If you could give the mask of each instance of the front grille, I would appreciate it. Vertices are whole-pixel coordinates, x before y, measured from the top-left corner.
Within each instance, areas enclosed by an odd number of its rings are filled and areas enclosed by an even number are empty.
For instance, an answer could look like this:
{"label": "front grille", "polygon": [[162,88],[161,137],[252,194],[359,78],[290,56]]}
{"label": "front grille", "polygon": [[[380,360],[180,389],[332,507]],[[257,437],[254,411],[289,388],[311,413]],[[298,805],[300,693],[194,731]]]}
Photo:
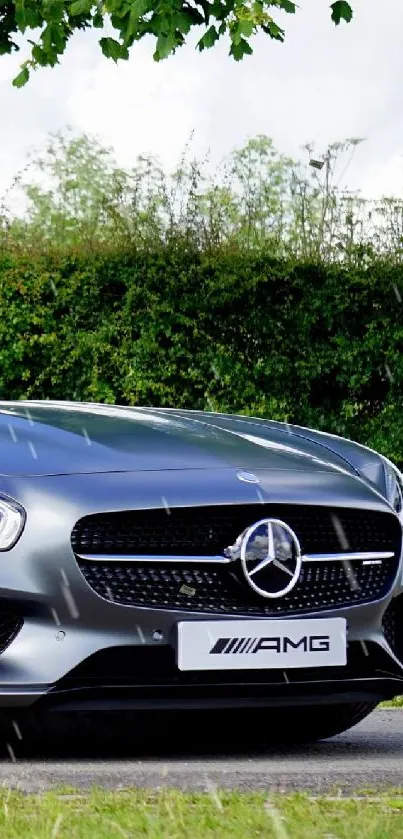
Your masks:
{"label": "front grille", "polygon": [[145,565],[134,563],[112,563],[79,561],[80,569],[91,588],[106,599],[125,605],[214,613],[262,616],[298,613],[354,604],[370,602],[387,594],[394,576],[396,564],[393,559],[383,561],[381,565],[366,566],[360,561],[349,563],[354,576],[354,586],[351,585],[351,571],[347,577],[343,563],[339,561],[303,564],[299,581],[293,590],[279,599],[265,600],[254,593],[234,570],[229,571],[227,566],[190,568],[171,564]]}
{"label": "front grille", "polygon": [[[143,554],[210,555],[221,554],[249,526],[265,516],[282,519],[294,530],[299,539],[302,551],[306,553],[338,553],[342,548],[352,551],[380,551],[395,550],[399,537],[400,529],[394,516],[369,510],[336,509],[302,505],[282,505],[255,504],[214,507],[180,508],[149,510],[141,510],[91,515],[78,521],[72,532],[72,546],[75,554]],[[340,531],[335,528],[334,515],[338,519],[349,548],[343,548],[340,543]]]}
{"label": "front grille", "polygon": [[[124,605],[220,614],[262,616],[300,613],[371,602],[384,596],[390,591],[396,576],[400,554],[401,532],[398,520],[391,514],[371,511],[302,506],[256,504],[252,505],[171,509],[169,514],[165,509],[99,514],[81,519],[72,532],[72,543],[80,569],[91,588],[105,599]],[[219,565],[202,560],[197,564],[175,562],[174,555],[222,555],[226,546],[232,544],[244,529],[263,517],[280,518],[292,528],[298,537],[303,554],[354,552],[393,552],[394,556],[371,566],[358,559],[348,563],[332,560],[303,563],[298,583],[289,593],[278,599],[265,599],[253,592],[246,582],[237,563]],[[166,555],[164,562],[125,561],[126,554]],[[78,555],[82,553],[97,555],[96,561],[88,561]],[[107,561],[107,553],[122,557],[119,561]]]}
{"label": "front grille", "polygon": [[2,609],[0,613],[0,653],[4,652],[14,639],[22,627],[23,621],[21,617],[12,611]]}

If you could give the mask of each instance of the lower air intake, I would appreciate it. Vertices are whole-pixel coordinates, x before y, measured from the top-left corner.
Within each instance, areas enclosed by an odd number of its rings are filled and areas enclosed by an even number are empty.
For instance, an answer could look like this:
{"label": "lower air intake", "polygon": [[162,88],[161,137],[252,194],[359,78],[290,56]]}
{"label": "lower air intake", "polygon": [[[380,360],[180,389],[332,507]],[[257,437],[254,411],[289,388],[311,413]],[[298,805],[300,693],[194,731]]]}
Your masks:
{"label": "lower air intake", "polygon": [[10,610],[1,609],[0,612],[0,654],[8,648],[23,626],[23,619]]}

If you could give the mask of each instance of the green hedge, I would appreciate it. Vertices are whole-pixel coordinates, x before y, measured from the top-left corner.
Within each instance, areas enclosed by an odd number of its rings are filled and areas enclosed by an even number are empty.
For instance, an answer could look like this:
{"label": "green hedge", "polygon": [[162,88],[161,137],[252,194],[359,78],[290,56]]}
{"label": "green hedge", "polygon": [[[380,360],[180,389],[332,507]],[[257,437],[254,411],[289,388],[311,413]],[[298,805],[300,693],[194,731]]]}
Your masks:
{"label": "green hedge", "polygon": [[0,254],[0,378],[2,398],[38,398],[77,399],[145,405],[165,405],[248,413],[314,426],[355,438],[383,451],[399,462],[403,462],[403,424],[402,407],[403,375],[403,308],[397,297],[403,296],[403,268],[381,263],[360,269],[279,263],[265,256],[218,253],[209,256],[190,252],[179,246],[147,253],[41,256]]}

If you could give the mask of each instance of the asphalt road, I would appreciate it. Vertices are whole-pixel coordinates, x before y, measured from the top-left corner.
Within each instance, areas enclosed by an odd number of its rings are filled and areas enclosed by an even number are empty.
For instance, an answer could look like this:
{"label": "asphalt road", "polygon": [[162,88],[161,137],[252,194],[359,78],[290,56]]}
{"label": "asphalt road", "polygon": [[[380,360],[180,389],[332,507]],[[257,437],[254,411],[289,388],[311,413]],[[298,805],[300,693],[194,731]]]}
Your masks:
{"label": "asphalt road", "polygon": [[[186,718],[180,715],[172,725],[172,718],[161,718],[158,727],[141,719],[119,715],[119,722],[110,723],[108,719],[100,720],[95,728],[85,734],[73,721],[71,730],[63,734],[63,725],[58,728],[60,738],[40,727],[36,736],[14,728],[3,743],[0,764],[0,785],[30,792],[69,785],[81,789],[95,785],[117,789],[135,786],[159,788],[164,786],[198,790],[220,788],[288,790],[302,789],[318,793],[346,794],[364,789],[378,790],[388,786],[403,789],[403,710],[378,710],[357,726],[344,734],[308,747],[291,747],[243,745],[241,751],[236,731],[227,736],[213,727],[209,732],[197,716]],[[270,710],[266,718],[270,726]]]}

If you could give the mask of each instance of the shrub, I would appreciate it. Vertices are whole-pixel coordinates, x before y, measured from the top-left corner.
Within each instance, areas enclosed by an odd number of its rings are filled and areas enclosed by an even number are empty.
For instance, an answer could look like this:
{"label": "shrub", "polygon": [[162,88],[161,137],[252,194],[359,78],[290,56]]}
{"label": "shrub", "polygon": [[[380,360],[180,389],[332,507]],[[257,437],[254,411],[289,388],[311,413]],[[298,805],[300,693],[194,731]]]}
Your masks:
{"label": "shrub", "polygon": [[117,253],[101,246],[92,254],[69,252],[33,256],[12,251],[0,254],[0,382],[2,399],[51,398],[210,409],[259,415],[316,427],[354,438],[382,451],[396,461],[403,461],[403,422],[401,406],[403,379],[403,323],[399,289],[403,289],[403,268],[383,261],[360,267],[276,261],[263,252],[236,253],[217,248],[208,255],[180,242],[141,251],[129,250]]}

